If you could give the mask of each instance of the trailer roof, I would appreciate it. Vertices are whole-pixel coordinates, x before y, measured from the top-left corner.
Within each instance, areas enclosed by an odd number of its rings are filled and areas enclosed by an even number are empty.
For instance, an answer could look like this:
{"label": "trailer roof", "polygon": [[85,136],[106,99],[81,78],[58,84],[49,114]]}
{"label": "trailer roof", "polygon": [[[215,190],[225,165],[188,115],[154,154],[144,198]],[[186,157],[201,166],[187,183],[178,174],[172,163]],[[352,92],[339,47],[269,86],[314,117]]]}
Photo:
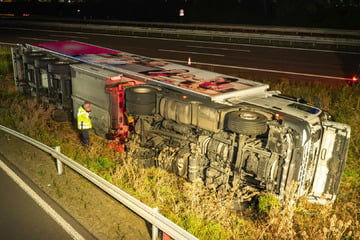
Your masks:
{"label": "trailer roof", "polygon": [[261,83],[217,73],[194,68],[186,65],[182,65],[120,51],[110,49],[97,46],[75,41],[60,41],[56,42],[51,42],[32,44],[29,45],[80,61],[110,69],[120,73],[127,72],[142,76],[147,81],[151,81],[157,84],[161,84],[181,90],[208,97],[214,101],[223,101],[230,98],[238,98],[247,97],[250,95],[265,96],[269,86]]}
{"label": "trailer roof", "polygon": [[108,49],[101,47],[96,46],[74,41],[58,41],[56,42],[49,42],[43,43],[31,44],[29,45],[35,46],[56,52],[66,55],[73,56],[92,54],[114,54],[118,52],[114,50]]}

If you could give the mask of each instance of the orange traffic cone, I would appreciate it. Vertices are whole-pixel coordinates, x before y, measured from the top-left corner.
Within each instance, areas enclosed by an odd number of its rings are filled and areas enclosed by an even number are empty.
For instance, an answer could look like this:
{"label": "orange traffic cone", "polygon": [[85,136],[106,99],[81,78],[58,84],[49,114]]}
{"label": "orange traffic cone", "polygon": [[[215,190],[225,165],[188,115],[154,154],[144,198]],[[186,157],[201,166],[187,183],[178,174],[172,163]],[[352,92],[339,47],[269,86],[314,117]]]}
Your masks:
{"label": "orange traffic cone", "polygon": [[191,61],[191,57],[188,57],[188,61],[187,65],[191,65],[192,64]]}

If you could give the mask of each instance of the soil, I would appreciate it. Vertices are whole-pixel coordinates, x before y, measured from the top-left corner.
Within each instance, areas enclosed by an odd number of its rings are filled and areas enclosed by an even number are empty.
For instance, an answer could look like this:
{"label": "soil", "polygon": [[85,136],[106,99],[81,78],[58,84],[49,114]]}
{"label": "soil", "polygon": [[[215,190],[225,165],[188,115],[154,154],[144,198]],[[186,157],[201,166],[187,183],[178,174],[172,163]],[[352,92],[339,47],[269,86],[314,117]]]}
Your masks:
{"label": "soil", "polygon": [[6,133],[0,131],[0,153],[17,168],[34,182],[37,186],[71,215],[90,232],[98,239],[151,239],[151,226],[127,208],[66,166],[64,166],[64,173],[61,175],[57,175],[56,162],[50,155],[23,141]]}

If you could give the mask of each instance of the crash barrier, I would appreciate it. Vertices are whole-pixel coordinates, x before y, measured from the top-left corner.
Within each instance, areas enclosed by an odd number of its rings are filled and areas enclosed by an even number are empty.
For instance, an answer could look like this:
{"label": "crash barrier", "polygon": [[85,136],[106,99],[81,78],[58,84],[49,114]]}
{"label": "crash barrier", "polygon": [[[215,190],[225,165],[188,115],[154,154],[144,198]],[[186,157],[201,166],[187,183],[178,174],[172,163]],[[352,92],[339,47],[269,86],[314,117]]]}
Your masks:
{"label": "crash barrier", "polygon": [[91,32],[96,33],[156,37],[163,37],[185,39],[219,41],[248,44],[269,45],[276,46],[299,47],[335,49],[354,50],[360,50],[360,37],[352,32],[346,33],[346,32],[336,35],[330,30],[317,30],[307,31],[296,28],[270,28],[267,30],[263,27],[249,27],[235,30],[225,26],[210,26],[207,28],[203,26],[193,27],[196,25],[188,25],[174,24],[170,26],[157,24],[145,25],[137,25],[131,24],[127,25],[111,23],[99,22],[84,23],[80,20],[69,23],[69,22],[36,21],[30,19],[24,20],[0,18],[0,26],[21,28],[32,27],[37,27],[41,29],[46,29],[66,31]]}
{"label": "crash barrier", "polygon": [[60,147],[56,147],[54,149],[23,134],[17,132],[13,130],[0,125],[0,130],[12,135],[50,154],[57,162],[57,166],[58,174],[62,174],[63,170],[62,164],[64,164],[94,184],[109,195],[144,219],[152,225],[152,239],[154,240],[158,239],[159,231],[160,230],[173,239],[185,240],[192,240],[199,239],[194,236],[171,221],[158,212],[158,208],[151,208],[107,181],[87,169],[61,153],[60,152]]}
{"label": "crash barrier", "polygon": [[209,30],[233,32],[241,32],[269,34],[290,35],[324,37],[341,38],[356,39],[360,39],[360,33],[358,30],[325,28],[301,27],[284,26],[260,25],[223,24],[205,23],[189,23],[191,22],[183,23],[169,22],[137,21],[115,20],[110,20],[86,18],[59,18],[39,16],[33,17],[27,16],[26,18],[13,16],[9,17],[3,15],[0,19],[22,20],[43,22],[70,23],[93,24],[123,26],[145,27],[152,28],[171,28],[180,29],[203,30],[209,31]]}

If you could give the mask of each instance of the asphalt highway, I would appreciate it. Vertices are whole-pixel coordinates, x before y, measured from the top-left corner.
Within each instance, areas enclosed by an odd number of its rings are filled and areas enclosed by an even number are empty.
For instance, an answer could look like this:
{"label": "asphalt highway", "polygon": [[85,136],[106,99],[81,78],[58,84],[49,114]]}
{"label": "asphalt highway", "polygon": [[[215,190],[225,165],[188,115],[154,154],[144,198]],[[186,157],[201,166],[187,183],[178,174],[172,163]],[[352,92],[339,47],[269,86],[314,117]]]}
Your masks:
{"label": "asphalt highway", "polygon": [[186,64],[190,56],[192,64],[200,64],[210,67],[219,67],[231,69],[232,72],[237,72],[240,76],[244,76],[254,80],[253,77],[269,79],[284,78],[292,80],[309,80],[332,81],[340,81],[349,80],[355,74],[360,63],[360,52],[352,52],[294,48],[263,46],[202,41],[165,39],[160,38],[125,36],[107,34],[87,33],[64,31],[33,29],[5,28],[1,28],[0,42],[7,43],[32,43],[61,40],[74,40],[93,44],[118,50],[146,56],[180,62]]}
{"label": "asphalt highway", "polygon": [[30,181],[1,155],[0,156],[0,239],[19,240],[25,239],[29,240],[34,239],[38,240],[45,239],[59,240],[74,239],[80,240],[87,239],[96,239],[78,223],[53,201],[44,194]]}

